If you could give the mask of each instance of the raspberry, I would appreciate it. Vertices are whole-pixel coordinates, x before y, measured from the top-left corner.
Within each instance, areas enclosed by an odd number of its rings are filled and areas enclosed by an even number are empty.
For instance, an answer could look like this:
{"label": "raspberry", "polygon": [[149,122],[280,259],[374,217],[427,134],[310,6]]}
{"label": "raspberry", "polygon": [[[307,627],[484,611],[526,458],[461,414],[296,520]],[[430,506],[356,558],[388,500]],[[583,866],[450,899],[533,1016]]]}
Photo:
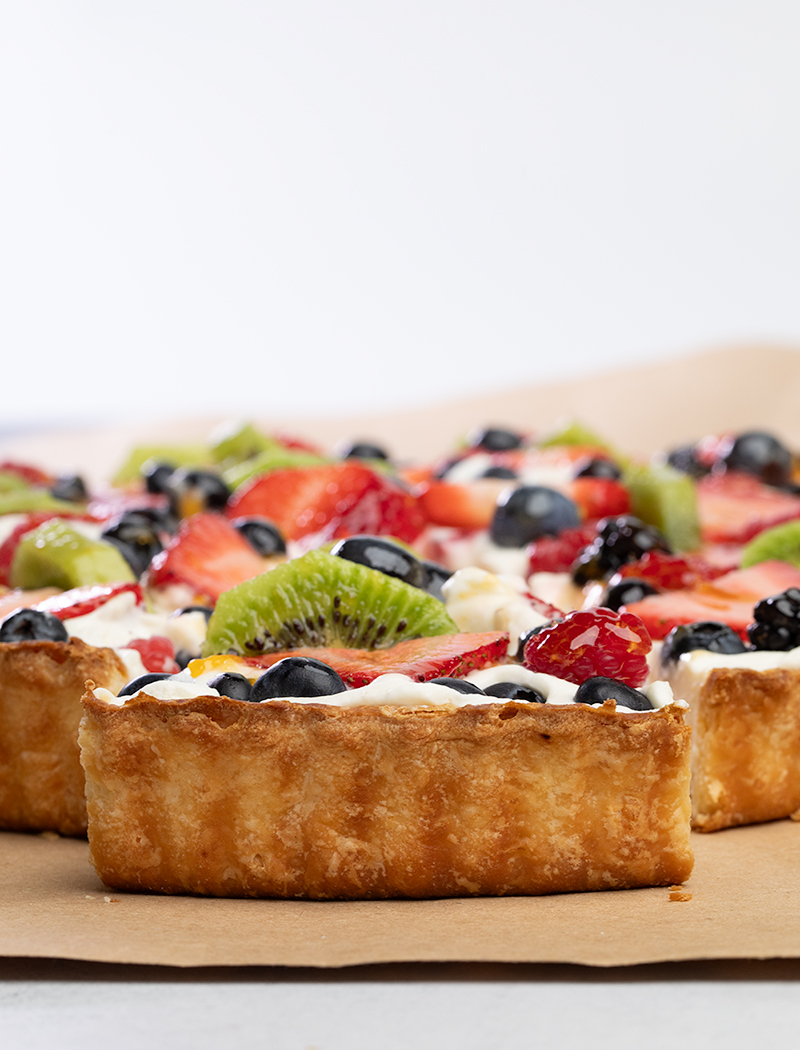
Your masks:
{"label": "raspberry", "polygon": [[174,646],[170,640],[162,636],[153,636],[148,639],[137,639],[128,643],[125,647],[137,650],[140,654],[145,671],[173,674],[178,672],[179,668],[174,658],[175,654]]}
{"label": "raspberry", "polygon": [[596,527],[584,525],[562,531],[558,536],[544,536],[529,545],[526,552],[529,558],[528,575],[537,572],[568,572],[581,551],[593,541],[596,535]]}
{"label": "raspberry", "polygon": [[668,554],[657,550],[646,552],[639,560],[625,564],[619,568],[618,575],[622,577],[633,577],[644,580],[659,590],[679,590],[696,587],[701,582],[713,579],[722,574],[722,570],[716,569],[699,556],[695,555],[683,556]]}
{"label": "raspberry", "polygon": [[646,657],[652,646],[650,637],[641,619],[632,613],[619,613],[606,609],[596,609],[568,613],[561,622],[547,626],[527,640],[524,651],[524,665],[534,672],[550,674],[580,685],[590,677],[601,676],[615,679],[636,688],[646,680],[648,673]]}

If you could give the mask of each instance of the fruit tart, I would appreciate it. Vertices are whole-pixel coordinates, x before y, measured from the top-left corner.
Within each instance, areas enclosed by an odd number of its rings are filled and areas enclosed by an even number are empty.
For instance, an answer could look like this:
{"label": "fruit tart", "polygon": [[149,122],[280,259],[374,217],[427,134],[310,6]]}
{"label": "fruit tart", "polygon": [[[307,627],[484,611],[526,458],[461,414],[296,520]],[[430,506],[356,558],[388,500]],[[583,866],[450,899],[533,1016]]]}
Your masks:
{"label": "fruit tart", "polygon": [[[109,689],[87,687],[80,740],[86,777],[91,855],[99,874],[109,887],[156,892],[331,899],[527,894],[671,884],[685,880],[691,869],[688,782],[689,732],[664,683],[640,691],[649,639],[634,617],[605,616],[551,625],[540,615],[524,653],[530,664],[510,662],[507,632],[459,633],[443,602],[427,591],[422,564],[377,537],[306,554],[221,595],[210,620],[203,657],[178,674],[133,681],[117,697]],[[546,655],[565,647],[577,657],[568,680],[553,673],[561,664]],[[591,662],[603,649],[617,654],[612,663]]]}

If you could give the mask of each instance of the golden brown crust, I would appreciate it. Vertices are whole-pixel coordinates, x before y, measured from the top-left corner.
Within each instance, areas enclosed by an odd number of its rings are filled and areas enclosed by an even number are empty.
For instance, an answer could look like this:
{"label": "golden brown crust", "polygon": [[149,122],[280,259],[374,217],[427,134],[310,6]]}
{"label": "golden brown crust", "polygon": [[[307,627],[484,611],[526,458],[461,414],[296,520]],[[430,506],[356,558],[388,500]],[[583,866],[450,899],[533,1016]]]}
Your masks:
{"label": "golden brown crust", "polygon": [[787,817],[800,808],[800,671],[788,669],[761,671],[739,668],[716,668],[705,678],[696,696],[688,697],[695,731],[692,761],[693,824],[698,830],[707,831]]}
{"label": "golden brown crust", "polygon": [[81,713],[81,699],[88,679],[117,692],[127,679],[124,665],[113,650],[89,646],[76,638],[68,642],[32,641],[0,644],[0,827],[13,830],[53,830],[66,835],[85,834],[87,821],[84,792],[84,776],[80,763],[77,736]]}
{"label": "golden brown crust", "polygon": [[283,702],[252,704],[212,696],[174,703],[139,697],[118,708],[87,695],[80,737],[87,778],[90,847],[99,875],[110,887],[175,893],[348,899],[542,893],[681,883],[693,866],[689,842],[689,731],[676,708],[645,714],[614,714],[613,710],[515,703],[455,708],[341,707]]}

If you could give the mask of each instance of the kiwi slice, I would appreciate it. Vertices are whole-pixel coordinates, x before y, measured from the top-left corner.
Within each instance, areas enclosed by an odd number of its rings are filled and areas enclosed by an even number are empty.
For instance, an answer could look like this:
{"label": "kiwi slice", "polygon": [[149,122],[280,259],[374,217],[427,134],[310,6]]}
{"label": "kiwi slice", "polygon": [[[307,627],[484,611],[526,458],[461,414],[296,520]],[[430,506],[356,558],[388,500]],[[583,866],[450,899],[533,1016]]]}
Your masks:
{"label": "kiwi slice", "polygon": [[793,520],[766,530],[762,532],[743,548],[741,566],[747,568],[761,562],[774,559],[783,561],[800,568],[800,520]]}
{"label": "kiwi slice", "polygon": [[12,586],[29,589],[51,586],[67,589],[87,584],[133,581],[136,577],[118,549],[110,543],[90,540],[61,520],[55,519],[22,537],[15,553],[9,578]]}
{"label": "kiwi slice", "polygon": [[250,423],[235,422],[223,425],[210,436],[210,452],[213,462],[225,469],[250,459],[268,450],[280,447],[278,442],[260,432]]}
{"label": "kiwi slice", "polygon": [[235,465],[224,471],[223,478],[233,490],[255,476],[276,470],[312,467],[325,464],[331,461],[314,454],[300,450],[294,450],[276,444],[274,448],[267,449],[255,456]]}
{"label": "kiwi slice", "polygon": [[427,593],[371,568],[316,550],[243,583],[222,594],[209,621],[203,656],[224,653],[247,655],[306,647],[334,647],[383,649],[410,638],[457,633],[457,627],[445,611],[442,602]]}
{"label": "kiwi slice", "polygon": [[191,467],[202,468],[211,464],[212,458],[208,447],[202,444],[172,445],[142,445],[134,448],[112,479],[112,484],[116,486],[124,485],[136,480],[140,477],[144,464],[149,460],[166,463],[174,467]]}
{"label": "kiwi slice", "polygon": [[548,447],[562,445],[568,445],[589,446],[605,450],[617,458],[615,451],[610,444],[592,430],[577,422],[573,421],[562,424],[546,434],[544,438],[538,442],[540,447]]}
{"label": "kiwi slice", "polygon": [[0,493],[26,491],[31,489],[31,485],[15,472],[0,469]]}
{"label": "kiwi slice", "polygon": [[55,498],[46,490],[39,488],[26,488],[12,491],[0,492],[0,515],[32,513],[42,511],[52,511],[54,515],[60,513],[76,514],[76,504]]}
{"label": "kiwi slice", "polygon": [[631,466],[624,472],[623,481],[630,491],[632,506],[632,513],[646,523],[655,526],[666,538],[674,550],[688,551],[698,548],[700,541],[700,532],[694,479],[689,476],[665,464],[664,466]]}

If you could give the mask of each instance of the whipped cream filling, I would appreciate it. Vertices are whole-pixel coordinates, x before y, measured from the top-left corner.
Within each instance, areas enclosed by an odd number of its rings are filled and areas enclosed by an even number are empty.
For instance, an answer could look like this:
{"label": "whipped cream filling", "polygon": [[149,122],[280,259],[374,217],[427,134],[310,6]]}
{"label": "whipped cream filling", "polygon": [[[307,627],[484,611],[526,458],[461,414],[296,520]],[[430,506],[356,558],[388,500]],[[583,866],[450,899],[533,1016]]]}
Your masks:
{"label": "whipped cream filling", "polygon": [[179,617],[171,617],[164,613],[152,613],[136,602],[136,595],[131,591],[125,591],[111,598],[91,612],[82,616],[67,618],[63,622],[70,637],[76,637],[93,646],[121,649],[133,640],[150,638],[156,635],[169,638],[177,650],[182,649],[192,652],[199,652],[205,638],[206,621],[202,612],[187,613]]}
{"label": "whipped cream filling", "polygon": [[507,631],[509,635],[509,652],[515,654],[520,635],[549,621],[534,608],[524,595],[526,584],[522,577],[494,574],[479,568],[472,567],[459,570],[442,585],[447,611],[461,632],[473,633],[493,631]]}

